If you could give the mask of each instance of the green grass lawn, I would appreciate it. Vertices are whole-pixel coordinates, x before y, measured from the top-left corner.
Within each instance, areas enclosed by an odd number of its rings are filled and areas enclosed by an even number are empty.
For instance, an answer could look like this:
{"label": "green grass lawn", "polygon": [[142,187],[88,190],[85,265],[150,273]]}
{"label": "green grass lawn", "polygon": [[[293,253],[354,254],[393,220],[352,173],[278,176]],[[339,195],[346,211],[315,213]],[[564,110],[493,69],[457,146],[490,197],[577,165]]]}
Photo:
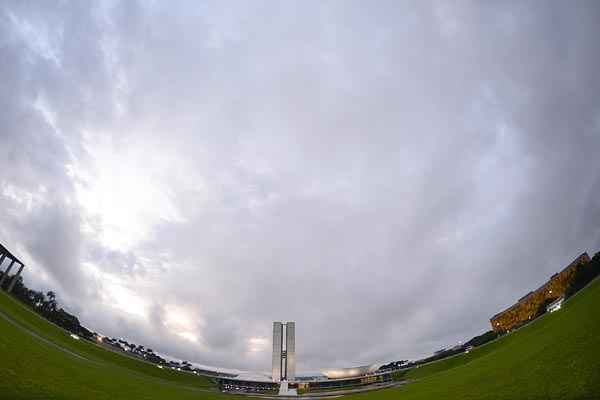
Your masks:
{"label": "green grass lawn", "polygon": [[[565,304],[560,311],[543,317],[518,331],[466,354],[429,364],[406,372],[404,377],[415,382],[402,387],[355,395],[352,397],[367,397],[371,400],[407,399],[600,399],[600,279]],[[0,309],[18,323],[18,327],[0,317],[0,399],[187,399],[234,398],[218,393],[211,379],[165,369],[109,351],[82,340],[75,341],[63,330],[49,323],[4,293],[0,291]],[[28,331],[36,332],[40,337],[32,336]],[[70,350],[65,353],[59,347]]]}
{"label": "green grass lawn", "polygon": [[[49,323],[3,292],[0,292],[0,309],[18,323],[20,328],[0,317],[0,399],[175,399],[210,398],[217,397],[222,400],[225,396],[217,392],[216,386],[211,379],[166,369],[159,369],[154,365],[110,351],[83,340],[75,340],[65,331]],[[20,327],[25,327],[57,346],[52,345],[28,333]],[[58,347],[67,348],[71,353],[63,352]]]}
{"label": "green grass lawn", "polygon": [[401,399],[405,400],[422,399],[546,399],[600,399],[600,280],[596,280],[593,284],[579,293],[564,304],[561,310],[543,317],[515,332],[474,350],[468,354],[464,354],[407,371],[402,377],[415,381],[402,387],[359,395],[355,397],[367,397],[371,400]]}

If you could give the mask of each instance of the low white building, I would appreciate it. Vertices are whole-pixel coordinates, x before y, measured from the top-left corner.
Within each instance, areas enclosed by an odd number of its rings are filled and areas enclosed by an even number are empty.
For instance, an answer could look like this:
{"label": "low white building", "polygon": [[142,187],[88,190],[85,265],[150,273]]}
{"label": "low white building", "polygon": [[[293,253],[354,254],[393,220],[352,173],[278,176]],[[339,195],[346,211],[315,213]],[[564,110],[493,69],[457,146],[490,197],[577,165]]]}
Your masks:
{"label": "low white building", "polygon": [[380,368],[382,364],[378,363],[369,365],[350,368],[339,368],[322,370],[321,373],[329,379],[338,379],[356,377],[362,376],[376,372]]}
{"label": "low white building", "polygon": [[564,297],[560,297],[554,301],[548,305],[547,304],[546,311],[547,312],[551,312],[549,313],[559,310],[562,306],[562,304],[564,300]]}

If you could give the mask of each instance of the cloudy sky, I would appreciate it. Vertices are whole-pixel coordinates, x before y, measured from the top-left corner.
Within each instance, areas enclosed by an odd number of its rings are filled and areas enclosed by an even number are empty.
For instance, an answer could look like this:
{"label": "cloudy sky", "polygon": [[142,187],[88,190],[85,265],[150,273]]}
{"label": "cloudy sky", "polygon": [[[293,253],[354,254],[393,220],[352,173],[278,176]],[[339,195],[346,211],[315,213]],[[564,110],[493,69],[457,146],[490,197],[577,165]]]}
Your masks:
{"label": "cloudy sky", "polygon": [[3,0],[0,5],[0,241],[27,262],[24,277],[30,288],[57,291],[60,302],[93,330],[141,343],[167,354],[203,364],[260,371],[269,370],[272,320],[297,321],[298,370],[305,371],[424,356],[489,329],[489,317],[537,286],[583,251],[600,251],[600,5],[597,1],[457,2],[244,1],[240,2],[36,2]]}

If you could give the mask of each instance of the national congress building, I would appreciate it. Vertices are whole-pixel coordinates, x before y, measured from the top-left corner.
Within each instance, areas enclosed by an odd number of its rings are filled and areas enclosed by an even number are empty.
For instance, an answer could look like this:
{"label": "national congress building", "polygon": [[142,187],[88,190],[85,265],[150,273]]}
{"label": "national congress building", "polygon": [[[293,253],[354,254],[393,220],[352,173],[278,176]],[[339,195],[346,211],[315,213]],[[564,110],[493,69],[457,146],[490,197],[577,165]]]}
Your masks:
{"label": "national congress building", "polygon": [[289,322],[285,323],[279,322],[273,322],[273,342],[272,365],[272,378],[273,382],[290,381],[295,381],[296,375],[295,336],[295,322]]}

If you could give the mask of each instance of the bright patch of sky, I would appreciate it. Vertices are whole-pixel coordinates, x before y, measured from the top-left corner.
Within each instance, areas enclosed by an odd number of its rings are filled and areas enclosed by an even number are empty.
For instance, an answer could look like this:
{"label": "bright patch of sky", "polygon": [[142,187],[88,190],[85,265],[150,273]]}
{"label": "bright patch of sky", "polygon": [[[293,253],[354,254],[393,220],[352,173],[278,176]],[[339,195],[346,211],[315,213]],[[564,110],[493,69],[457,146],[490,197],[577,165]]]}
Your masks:
{"label": "bright patch of sky", "polygon": [[88,134],[89,141],[85,144],[91,160],[88,170],[74,167],[73,172],[78,180],[76,186],[77,198],[89,218],[98,219],[100,226],[100,238],[103,244],[112,249],[127,250],[149,238],[155,225],[162,222],[182,222],[182,218],[170,197],[169,187],[162,181],[159,169],[162,165],[152,164],[156,157],[152,154],[145,153],[138,148],[136,143],[127,142],[126,138],[116,143],[110,135],[99,134],[95,136]]}

